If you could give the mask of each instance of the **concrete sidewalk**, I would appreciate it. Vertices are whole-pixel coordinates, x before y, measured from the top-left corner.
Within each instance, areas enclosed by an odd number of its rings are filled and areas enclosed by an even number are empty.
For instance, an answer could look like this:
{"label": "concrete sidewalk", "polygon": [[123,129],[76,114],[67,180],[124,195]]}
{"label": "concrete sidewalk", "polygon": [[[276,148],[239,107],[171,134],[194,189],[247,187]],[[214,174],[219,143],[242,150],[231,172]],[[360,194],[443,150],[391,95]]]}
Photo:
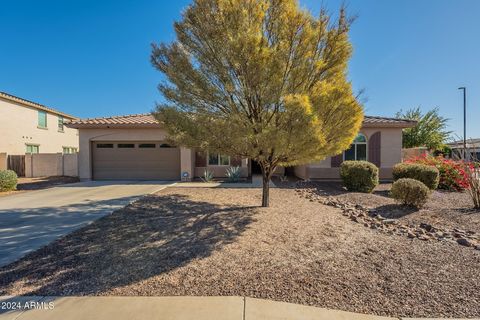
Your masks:
{"label": "concrete sidewalk", "polygon": [[[410,318],[393,318],[368,315],[354,313],[266,300],[241,297],[33,297],[0,297],[0,320],[77,320],[81,319],[98,320],[102,319],[129,320],[143,319],[154,320],[210,320],[214,319],[231,320],[351,320],[373,320],[406,319]],[[19,310],[12,310],[19,307]]]}

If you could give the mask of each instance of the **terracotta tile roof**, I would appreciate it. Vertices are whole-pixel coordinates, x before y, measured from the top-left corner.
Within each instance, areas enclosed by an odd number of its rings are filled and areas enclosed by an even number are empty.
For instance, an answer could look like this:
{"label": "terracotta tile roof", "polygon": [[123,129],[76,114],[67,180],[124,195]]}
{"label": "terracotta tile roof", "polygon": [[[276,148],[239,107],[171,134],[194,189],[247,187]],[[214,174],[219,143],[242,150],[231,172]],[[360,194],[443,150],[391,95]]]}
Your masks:
{"label": "terracotta tile roof", "polygon": [[30,107],[40,110],[46,111],[55,114],[60,115],[66,118],[72,119],[76,119],[77,118],[73,116],[62,112],[57,110],[38,103],[27,100],[7,93],[3,92],[0,91],[0,98],[3,99],[19,104]]}
{"label": "terracotta tile roof", "polygon": [[406,128],[410,127],[415,126],[417,122],[413,120],[401,119],[388,117],[370,116],[365,116],[364,119],[363,124],[364,126],[373,127],[379,126],[398,127]]}
{"label": "terracotta tile roof", "polygon": [[[114,116],[110,117],[92,118],[74,120],[67,123],[67,126],[75,128],[100,127],[159,127],[160,125],[156,119],[150,114],[134,114],[132,115]],[[415,121],[400,119],[383,117],[365,116],[363,124],[364,126],[373,127],[409,127],[415,125]]]}
{"label": "terracotta tile roof", "polygon": [[134,114],[132,115],[114,116],[108,117],[92,118],[72,120],[66,124],[69,127],[77,128],[96,127],[159,127],[160,125],[157,121],[152,114]]}

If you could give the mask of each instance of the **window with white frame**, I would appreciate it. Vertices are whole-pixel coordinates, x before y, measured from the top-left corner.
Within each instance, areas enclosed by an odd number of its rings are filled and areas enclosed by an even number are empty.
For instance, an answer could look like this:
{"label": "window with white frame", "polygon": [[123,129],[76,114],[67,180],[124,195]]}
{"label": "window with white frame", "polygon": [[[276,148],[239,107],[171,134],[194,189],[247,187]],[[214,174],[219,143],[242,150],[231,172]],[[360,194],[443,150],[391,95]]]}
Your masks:
{"label": "window with white frame", "polygon": [[358,134],[354,141],[353,142],[348,149],[344,151],[344,160],[362,160],[366,161],[367,159],[367,140],[366,136],[362,134]]}
{"label": "window with white frame", "polygon": [[47,128],[47,114],[46,112],[42,110],[38,110],[38,127],[41,128]]}
{"label": "window with white frame", "polygon": [[60,132],[64,132],[64,120],[63,116],[58,116],[58,131]]}
{"label": "window with white frame", "polygon": [[27,144],[26,147],[26,153],[32,154],[36,153],[35,154],[39,153],[39,145],[35,145]]}
{"label": "window with white frame", "polygon": [[213,153],[209,153],[208,158],[208,165],[216,166],[214,165],[223,166],[229,166],[230,164],[230,158],[229,156]]}
{"label": "window with white frame", "polygon": [[77,153],[77,148],[73,147],[63,147],[63,154],[72,154]]}

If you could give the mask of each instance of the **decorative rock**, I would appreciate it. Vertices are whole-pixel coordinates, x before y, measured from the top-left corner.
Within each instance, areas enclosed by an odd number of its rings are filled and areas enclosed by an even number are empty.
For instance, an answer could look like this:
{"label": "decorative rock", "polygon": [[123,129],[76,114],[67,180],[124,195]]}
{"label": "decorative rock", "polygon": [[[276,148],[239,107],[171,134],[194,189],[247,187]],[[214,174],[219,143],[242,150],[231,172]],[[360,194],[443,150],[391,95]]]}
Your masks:
{"label": "decorative rock", "polygon": [[365,226],[386,234],[405,236],[412,239],[417,238],[424,241],[432,240],[454,242],[464,246],[473,248],[480,251],[480,239],[479,235],[472,231],[467,231],[456,228],[451,229],[439,228],[427,223],[421,223],[417,225],[411,223],[407,225],[402,223],[396,219],[391,219],[381,216],[377,209],[341,200],[333,196],[327,196],[319,191],[309,182],[298,182],[296,191],[299,196],[311,201],[334,207],[341,209],[342,215],[357,223],[361,223]]}
{"label": "decorative rock", "polygon": [[426,235],[422,235],[418,236],[418,239],[421,240],[425,241],[430,240],[430,237]]}
{"label": "decorative rock", "polygon": [[397,220],[395,219],[386,219],[382,221],[384,222],[382,223],[390,225],[391,224],[396,224],[397,222]]}
{"label": "decorative rock", "polygon": [[457,243],[461,245],[469,247],[474,245],[467,239],[465,238],[459,238],[458,240],[457,238]]}
{"label": "decorative rock", "polygon": [[420,228],[424,229],[429,232],[434,231],[431,229],[433,229],[432,225],[424,223],[421,223],[420,226]]}

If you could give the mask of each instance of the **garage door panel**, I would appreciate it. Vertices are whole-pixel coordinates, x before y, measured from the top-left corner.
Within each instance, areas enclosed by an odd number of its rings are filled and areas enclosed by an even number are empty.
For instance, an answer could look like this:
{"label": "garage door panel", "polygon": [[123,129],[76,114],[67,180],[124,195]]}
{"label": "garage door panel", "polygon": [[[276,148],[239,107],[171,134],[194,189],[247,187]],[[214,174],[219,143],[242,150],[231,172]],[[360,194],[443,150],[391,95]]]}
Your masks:
{"label": "garage door panel", "polygon": [[[134,142],[115,141],[113,142],[96,142],[92,144],[93,166],[93,175],[94,179],[122,180],[123,179],[162,180],[178,180],[180,176],[180,152],[179,148],[160,148],[159,146],[162,142],[159,141],[135,142],[135,148],[118,148],[117,145],[122,143],[129,144]],[[142,143],[155,143],[155,148],[139,148],[138,145]],[[97,148],[97,144],[105,144],[107,143],[113,144],[115,148]]]}

